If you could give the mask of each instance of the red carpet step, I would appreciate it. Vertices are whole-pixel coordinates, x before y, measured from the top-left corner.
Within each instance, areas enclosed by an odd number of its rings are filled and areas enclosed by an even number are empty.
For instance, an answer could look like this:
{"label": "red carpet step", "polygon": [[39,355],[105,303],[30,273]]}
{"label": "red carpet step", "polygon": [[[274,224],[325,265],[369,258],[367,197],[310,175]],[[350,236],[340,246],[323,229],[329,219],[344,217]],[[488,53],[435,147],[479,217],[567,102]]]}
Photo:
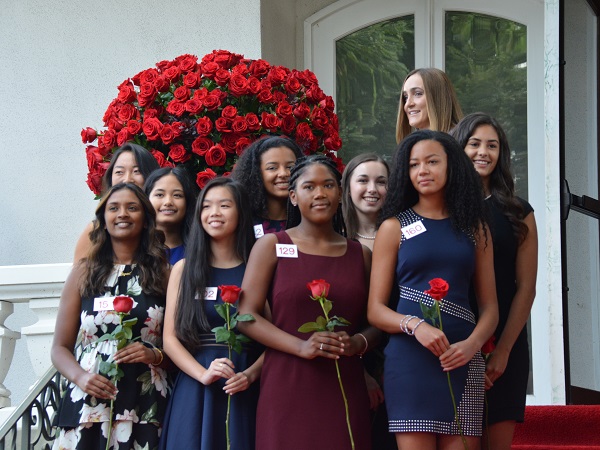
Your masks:
{"label": "red carpet step", "polygon": [[569,405],[565,406],[527,406],[525,416],[525,422],[516,426],[512,447],[512,450],[595,450],[600,450],[600,406],[592,405]]}

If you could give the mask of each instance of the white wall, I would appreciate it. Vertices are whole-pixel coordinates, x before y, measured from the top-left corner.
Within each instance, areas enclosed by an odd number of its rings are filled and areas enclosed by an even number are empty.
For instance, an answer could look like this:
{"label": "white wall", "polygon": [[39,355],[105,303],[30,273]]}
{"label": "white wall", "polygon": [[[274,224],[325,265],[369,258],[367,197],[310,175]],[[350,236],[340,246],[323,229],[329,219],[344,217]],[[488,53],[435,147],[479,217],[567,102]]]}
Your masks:
{"label": "white wall", "polygon": [[[163,59],[171,59],[183,53],[192,53],[201,57],[214,49],[227,49],[255,59],[261,56],[260,0],[180,0],[176,2],[145,0],[126,2],[111,0],[96,2],[22,0],[2,3],[0,18],[0,249],[0,265],[15,265],[70,262],[76,239],[93,215],[95,201],[85,182],[87,174],[85,148],[80,139],[80,129],[86,126],[100,127],[103,114],[110,102],[117,94],[117,84]],[[13,405],[18,403],[34,380],[30,365],[24,343],[18,341],[13,363],[5,384],[13,393]],[[6,324],[16,331],[35,321],[31,312],[19,305]]]}
{"label": "white wall", "polygon": [[260,0],[181,0],[174,2],[143,0],[128,2],[114,0],[86,3],[69,0],[44,1],[24,0],[17,2],[3,2],[0,20],[0,156],[1,165],[0,188],[0,265],[70,262],[77,236],[92,217],[95,201],[85,183],[87,171],[84,147],[79,136],[81,128],[87,126],[100,127],[103,114],[111,100],[117,95],[117,84],[163,59],[171,59],[183,53],[191,53],[200,56],[219,48],[241,53],[250,58],[260,57]]}

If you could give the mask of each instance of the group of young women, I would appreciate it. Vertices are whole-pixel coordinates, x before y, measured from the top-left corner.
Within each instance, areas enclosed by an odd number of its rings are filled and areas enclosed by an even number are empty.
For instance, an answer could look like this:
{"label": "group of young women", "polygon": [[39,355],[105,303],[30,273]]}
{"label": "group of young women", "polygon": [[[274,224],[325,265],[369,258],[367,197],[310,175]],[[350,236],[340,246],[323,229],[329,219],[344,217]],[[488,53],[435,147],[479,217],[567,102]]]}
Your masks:
{"label": "group of young women", "polygon": [[[398,146],[391,166],[374,153],[351,159],[342,176],[329,158],[319,155],[304,156],[294,141],[280,136],[265,137],[246,148],[230,177],[211,180],[197,197],[182,168],[158,168],[151,154],[135,144],[126,144],[114,154],[104,179],[105,190],[93,220],[77,242],[74,266],[62,293],[51,360],[69,382],[56,418],[58,430],[54,448],[175,449],[225,449],[228,433],[231,449],[428,449],[481,448],[501,449],[509,449],[515,422],[523,420],[529,356],[525,325],[535,293],[537,238],[532,206],[516,196],[510,168],[510,151],[502,127],[492,118],[479,112],[463,118],[449,79],[438,69],[418,69],[408,74],[402,89],[397,127]],[[223,304],[221,285],[242,287],[236,311],[253,316],[251,321],[237,322],[237,329],[253,341],[243,343],[240,353],[230,352],[211,330],[225,323],[215,306]],[[348,323],[325,331],[303,332],[298,329],[324,313],[307,284],[322,279],[330,286],[324,294],[333,304],[328,316],[343,317]],[[425,318],[421,305],[434,306],[434,298],[425,293],[434,277],[446,280],[450,288],[441,303],[439,322]],[[480,349],[493,334],[497,348],[484,362]],[[121,295],[133,299],[131,312],[120,312],[116,304]],[[122,322],[135,318],[125,345],[117,340],[124,335]],[[484,388],[490,413],[483,417]]]}

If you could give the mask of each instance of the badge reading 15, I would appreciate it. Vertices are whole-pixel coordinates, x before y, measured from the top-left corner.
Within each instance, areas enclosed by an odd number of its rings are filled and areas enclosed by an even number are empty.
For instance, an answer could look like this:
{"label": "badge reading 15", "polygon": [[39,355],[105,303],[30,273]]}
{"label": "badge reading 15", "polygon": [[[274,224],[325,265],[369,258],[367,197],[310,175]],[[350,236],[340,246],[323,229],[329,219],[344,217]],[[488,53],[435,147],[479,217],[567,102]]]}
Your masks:
{"label": "badge reading 15", "polygon": [[115,297],[113,296],[106,296],[104,297],[98,297],[94,299],[94,303],[93,310],[96,311],[113,311],[114,309],[113,303]]}
{"label": "badge reading 15", "polygon": [[279,258],[298,258],[298,253],[296,244],[276,244],[276,256]]}
{"label": "badge reading 15", "polygon": [[216,287],[206,287],[204,293],[204,300],[216,301],[217,299],[217,294],[218,288]]}

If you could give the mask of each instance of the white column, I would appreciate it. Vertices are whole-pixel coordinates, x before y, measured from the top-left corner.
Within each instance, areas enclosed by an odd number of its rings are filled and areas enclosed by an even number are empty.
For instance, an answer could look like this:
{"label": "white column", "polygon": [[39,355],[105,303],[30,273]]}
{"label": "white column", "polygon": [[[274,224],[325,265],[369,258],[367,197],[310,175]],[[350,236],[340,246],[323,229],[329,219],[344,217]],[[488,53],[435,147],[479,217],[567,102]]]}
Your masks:
{"label": "white column", "polygon": [[11,330],[5,327],[4,324],[6,320],[14,311],[14,307],[12,303],[5,301],[0,301],[0,409],[11,405],[10,397],[11,393],[3,384],[11,364],[14,355],[14,351],[16,340],[20,338],[20,333]]}

